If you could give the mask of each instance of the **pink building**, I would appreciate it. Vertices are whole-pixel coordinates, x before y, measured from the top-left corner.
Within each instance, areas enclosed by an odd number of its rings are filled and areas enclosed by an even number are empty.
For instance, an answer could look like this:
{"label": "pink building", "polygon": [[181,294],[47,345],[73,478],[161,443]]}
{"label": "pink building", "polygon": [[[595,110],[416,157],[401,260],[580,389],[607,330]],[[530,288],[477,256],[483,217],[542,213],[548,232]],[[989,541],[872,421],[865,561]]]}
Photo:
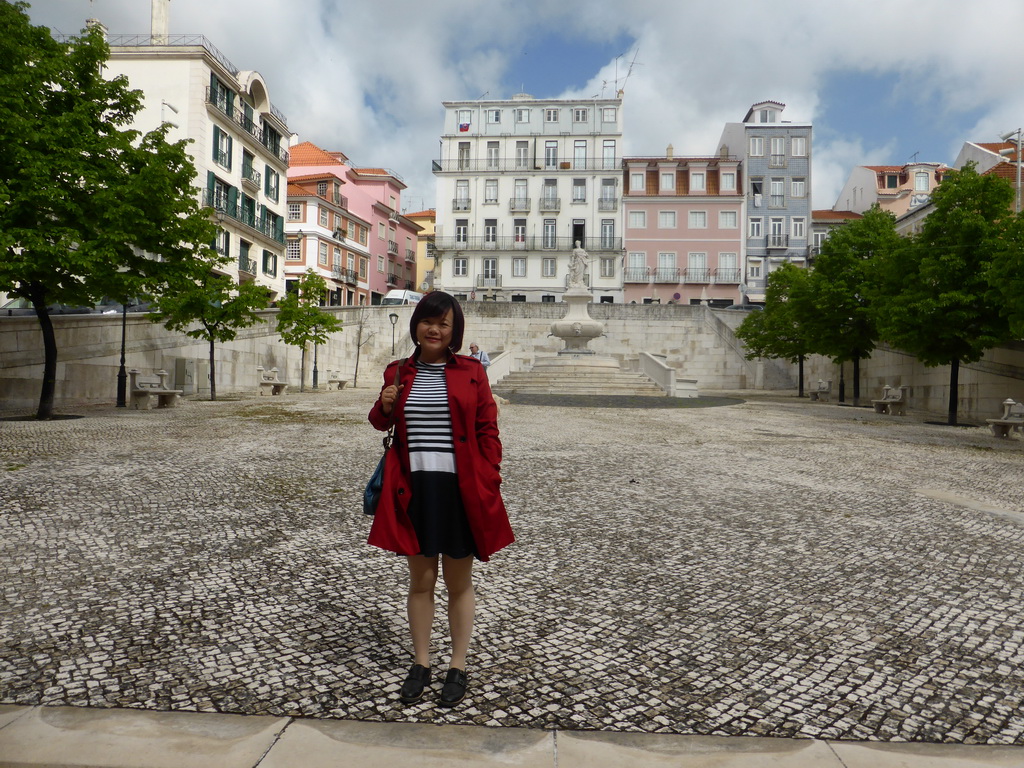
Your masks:
{"label": "pink building", "polygon": [[625,159],[623,207],[624,219],[624,300],[629,303],[699,303],[705,301],[714,306],[726,306],[740,302],[745,250],[743,182],[741,176],[741,162],[733,156],[676,158],[670,148],[667,157]]}
{"label": "pink building", "polygon": [[[317,264],[323,268],[323,253],[326,246],[331,273],[341,273],[332,288],[341,291],[342,303],[379,304],[385,293],[392,289],[416,289],[416,243],[421,227],[401,214],[401,191],[407,187],[398,175],[385,169],[353,167],[343,153],[326,151],[307,141],[292,147],[289,174],[289,214],[286,226],[286,274],[300,273]],[[310,205],[310,181],[318,185],[313,191],[324,192],[323,200]],[[292,200],[291,192],[296,187],[302,187],[306,196]],[[334,262],[330,259],[340,249],[340,261]],[[337,220],[343,227],[334,226]]]}

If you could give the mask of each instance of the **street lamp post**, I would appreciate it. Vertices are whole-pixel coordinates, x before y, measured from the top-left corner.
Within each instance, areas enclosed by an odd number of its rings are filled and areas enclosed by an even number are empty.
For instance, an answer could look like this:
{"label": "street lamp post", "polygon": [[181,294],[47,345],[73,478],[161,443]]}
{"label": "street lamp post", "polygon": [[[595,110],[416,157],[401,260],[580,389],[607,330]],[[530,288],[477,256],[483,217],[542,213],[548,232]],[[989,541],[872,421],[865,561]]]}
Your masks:
{"label": "street lamp post", "polygon": [[120,363],[117,378],[117,396],[116,407],[126,407],[127,372],[125,367],[126,357],[126,329],[127,299],[122,305],[122,319],[121,338]]}
{"label": "street lamp post", "polygon": [[312,390],[318,390],[318,346],[317,342],[314,342],[314,356],[312,378]]}
{"label": "street lamp post", "polygon": [[[1016,190],[1015,211],[1020,214],[1021,208],[1021,167],[1022,131],[1022,127],[1001,136],[1004,141],[1010,141],[1011,137],[1015,137],[1016,150],[1015,154],[1016,176]],[[1006,156],[1014,151],[1006,149],[1000,151],[1000,155]]]}
{"label": "street lamp post", "polygon": [[392,357],[395,353],[395,327],[399,317],[396,313],[390,313],[389,317],[392,327]]}

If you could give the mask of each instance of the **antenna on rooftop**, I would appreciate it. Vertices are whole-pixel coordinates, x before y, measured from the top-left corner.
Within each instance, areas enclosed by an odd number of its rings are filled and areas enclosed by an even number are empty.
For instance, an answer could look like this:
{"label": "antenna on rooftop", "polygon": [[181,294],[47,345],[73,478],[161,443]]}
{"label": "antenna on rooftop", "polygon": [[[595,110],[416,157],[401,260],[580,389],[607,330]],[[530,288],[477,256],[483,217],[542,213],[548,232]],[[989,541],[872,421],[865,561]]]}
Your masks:
{"label": "antenna on rooftop", "polygon": [[489,93],[489,91],[486,91],[485,93],[480,96],[479,96],[477,100],[481,100],[486,97]]}
{"label": "antenna on rooftop", "polygon": [[911,155],[910,162],[916,163],[919,153],[919,152],[920,151],[916,152]]}

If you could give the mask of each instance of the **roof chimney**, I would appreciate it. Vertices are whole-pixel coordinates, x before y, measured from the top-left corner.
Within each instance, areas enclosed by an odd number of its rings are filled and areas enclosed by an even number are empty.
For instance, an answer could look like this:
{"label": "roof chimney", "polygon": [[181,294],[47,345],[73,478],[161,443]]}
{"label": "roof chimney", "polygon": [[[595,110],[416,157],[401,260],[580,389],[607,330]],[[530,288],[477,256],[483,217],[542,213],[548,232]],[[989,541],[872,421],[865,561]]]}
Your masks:
{"label": "roof chimney", "polygon": [[94,18],[90,18],[86,20],[86,25],[87,29],[98,28],[105,41],[107,39],[108,31],[107,27],[98,19]]}
{"label": "roof chimney", "polygon": [[674,158],[674,146],[670,143],[666,149],[666,157],[670,160]]}
{"label": "roof chimney", "polygon": [[167,43],[167,38],[169,31],[169,4],[170,0],[152,0],[151,9],[151,31],[152,43],[155,45],[163,45]]}

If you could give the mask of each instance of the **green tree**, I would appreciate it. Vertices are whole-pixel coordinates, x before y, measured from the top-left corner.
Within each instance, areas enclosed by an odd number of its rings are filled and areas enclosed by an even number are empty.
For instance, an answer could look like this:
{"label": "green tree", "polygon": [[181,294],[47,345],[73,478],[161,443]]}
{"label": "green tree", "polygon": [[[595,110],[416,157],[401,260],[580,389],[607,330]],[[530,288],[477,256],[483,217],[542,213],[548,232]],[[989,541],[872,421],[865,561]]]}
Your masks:
{"label": "green tree", "polygon": [[823,244],[810,275],[808,289],[814,309],[807,315],[805,329],[816,351],[831,358],[840,365],[847,361],[853,362],[853,405],[860,405],[860,360],[870,356],[879,335],[870,303],[871,288],[875,280],[874,257],[889,253],[905,244],[895,230],[895,217],[875,205],[860,219],[851,221],[833,230]]}
{"label": "green tree", "polygon": [[215,343],[235,340],[239,329],[251,326],[261,319],[255,312],[268,306],[269,294],[266,288],[254,282],[248,282],[236,285],[230,276],[208,272],[197,279],[178,282],[157,299],[158,310],[151,317],[161,320],[166,328],[183,332],[190,337],[207,341],[209,346],[210,384],[211,400],[216,400]]}
{"label": "green tree", "polygon": [[0,291],[29,300],[35,308],[43,338],[44,366],[37,418],[46,419],[53,415],[58,350],[47,306],[53,304],[92,305],[105,295],[120,297],[131,291],[156,290],[181,269],[189,270],[208,253],[214,230],[199,206],[193,185],[195,170],[182,143],[168,144],[163,127],[144,135],[128,128],[141,106],[141,93],[129,89],[126,78],[105,79],[101,71],[110,51],[99,30],[91,30],[66,43],[56,41],[45,27],[31,26],[24,3],[0,2],[0,250]]}
{"label": "green tree", "polygon": [[876,322],[882,339],[914,355],[926,366],[950,365],[948,424],[956,425],[960,363],[978,361],[986,350],[1009,339],[1009,323],[1000,313],[998,297],[988,282],[994,253],[1012,216],[1008,208],[1015,194],[1009,182],[993,175],[979,175],[970,163],[961,170],[949,172],[932,196],[933,210],[925,220],[921,231],[908,245],[887,255],[881,266],[879,286],[874,301]]}
{"label": "green tree", "polygon": [[995,240],[992,245],[992,257],[988,273],[988,281],[1001,308],[1002,315],[1007,319],[1011,336],[1015,339],[1024,339],[1024,214],[1017,214],[1008,223],[1001,237]]}
{"label": "green tree", "polygon": [[316,344],[324,344],[331,333],[341,329],[342,323],[336,316],[321,309],[321,304],[326,292],[326,284],[324,279],[311,270],[307,270],[298,281],[295,290],[291,291],[278,304],[278,332],[285,343],[301,348],[300,391],[304,391],[307,345],[311,343]]}
{"label": "green tree", "polygon": [[746,359],[762,357],[784,359],[798,365],[799,388],[798,393],[801,398],[804,393],[804,358],[815,350],[811,348],[805,328],[807,317],[811,307],[808,289],[808,273],[803,269],[792,264],[784,264],[767,277],[764,310],[750,313],[737,329],[735,333],[747,347]]}

